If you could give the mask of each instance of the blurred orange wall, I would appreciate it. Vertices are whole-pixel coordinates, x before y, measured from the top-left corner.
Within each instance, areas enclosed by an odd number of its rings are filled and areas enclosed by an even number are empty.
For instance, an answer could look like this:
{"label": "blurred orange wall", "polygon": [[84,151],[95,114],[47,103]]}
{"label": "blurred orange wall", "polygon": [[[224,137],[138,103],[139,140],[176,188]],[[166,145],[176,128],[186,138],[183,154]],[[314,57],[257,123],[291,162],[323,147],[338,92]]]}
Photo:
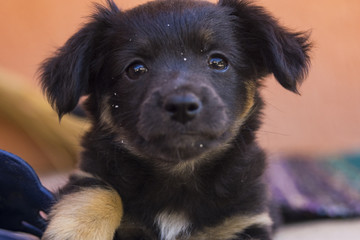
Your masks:
{"label": "blurred orange wall", "polygon": [[[263,5],[279,19],[281,23],[293,29],[302,30],[312,30],[312,38],[315,44],[312,67],[309,77],[301,88],[302,97],[284,91],[271,77],[267,80],[267,87],[262,91],[267,104],[265,122],[264,126],[259,133],[259,138],[263,146],[271,151],[293,151],[322,153],[356,149],[360,149],[360,1],[356,0],[337,1],[331,0],[303,0],[299,1],[279,0],[257,0],[258,4]],[[35,74],[38,64],[76,31],[86,19],[92,10],[92,0],[1,0],[0,5],[0,66],[22,75],[32,83],[36,84]],[[125,9],[146,1],[142,0],[133,1],[115,0],[120,8]]]}

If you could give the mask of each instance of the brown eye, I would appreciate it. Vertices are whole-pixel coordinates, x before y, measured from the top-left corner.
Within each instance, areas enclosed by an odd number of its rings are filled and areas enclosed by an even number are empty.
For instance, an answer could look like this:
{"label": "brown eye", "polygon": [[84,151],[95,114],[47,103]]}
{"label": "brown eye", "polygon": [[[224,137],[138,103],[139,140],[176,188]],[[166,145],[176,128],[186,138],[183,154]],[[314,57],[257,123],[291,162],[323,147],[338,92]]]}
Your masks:
{"label": "brown eye", "polygon": [[228,68],[228,63],[226,59],[226,58],[220,55],[213,55],[215,56],[211,56],[208,61],[208,66],[212,69],[219,71],[226,71]]}
{"label": "brown eye", "polygon": [[126,69],[126,73],[129,78],[135,80],[139,78],[143,75],[148,72],[148,68],[142,63],[140,62],[136,62],[132,64]]}

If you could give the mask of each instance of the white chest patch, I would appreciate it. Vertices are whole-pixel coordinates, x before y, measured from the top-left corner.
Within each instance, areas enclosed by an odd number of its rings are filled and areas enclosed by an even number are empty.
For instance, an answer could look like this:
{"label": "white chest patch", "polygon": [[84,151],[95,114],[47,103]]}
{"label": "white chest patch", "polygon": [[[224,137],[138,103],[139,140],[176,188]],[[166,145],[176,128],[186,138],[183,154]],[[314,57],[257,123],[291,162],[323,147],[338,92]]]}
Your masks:
{"label": "white chest patch", "polygon": [[187,217],[182,213],[170,212],[164,211],[156,216],[155,221],[155,222],[158,226],[160,230],[160,234],[161,240],[175,240],[179,236],[186,236],[189,232],[191,224],[190,223]]}

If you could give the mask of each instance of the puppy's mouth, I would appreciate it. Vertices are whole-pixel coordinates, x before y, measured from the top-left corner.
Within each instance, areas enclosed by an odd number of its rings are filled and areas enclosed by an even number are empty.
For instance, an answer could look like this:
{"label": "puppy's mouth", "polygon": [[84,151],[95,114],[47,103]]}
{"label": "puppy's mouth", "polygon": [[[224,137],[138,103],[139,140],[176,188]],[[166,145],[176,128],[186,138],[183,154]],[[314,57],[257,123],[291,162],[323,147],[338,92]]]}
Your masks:
{"label": "puppy's mouth", "polygon": [[185,132],[176,134],[168,135],[159,135],[150,139],[146,140],[143,138],[139,147],[142,154],[149,158],[154,159],[158,159],[162,161],[169,162],[173,162],[173,163],[192,160],[200,158],[224,144],[226,137],[226,132],[222,133],[220,136],[216,134],[212,133],[207,133],[207,134],[195,132]]}
{"label": "puppy's mouth", "polygon": [[138,124],[138,134],[136,148],[139,153],[151,159],[157,159],[168,162],[178,162],[198,159],[201,158],[210,152],[214,151],[226,143],[230,134],[229,121],[225,111],[218,111],[218,118],[207,118],[198,116],[198,118],[186,124],[182,124],[168,119],[162,121],[158,119],[157,123],[154,121],[151,125],[150,123],[149,117],[144,125]]}
{"label": "puppy's mouth", "polygon": [[226,112],[225,108],[219,108],[215,115],[200,115],[190,122],[186,124],[175,122],[168,118],[158,118],[151,123],[151,118],[147,118],[142,124],[138,124],[137,129],[137,137],[136,150],[142,155],[150,159],[158,159],[162,161],[175,163],[184,161],[200,159],[206,156],[210,153],[218,151],[221,147],[225,145],[231,137],[231,122]]}

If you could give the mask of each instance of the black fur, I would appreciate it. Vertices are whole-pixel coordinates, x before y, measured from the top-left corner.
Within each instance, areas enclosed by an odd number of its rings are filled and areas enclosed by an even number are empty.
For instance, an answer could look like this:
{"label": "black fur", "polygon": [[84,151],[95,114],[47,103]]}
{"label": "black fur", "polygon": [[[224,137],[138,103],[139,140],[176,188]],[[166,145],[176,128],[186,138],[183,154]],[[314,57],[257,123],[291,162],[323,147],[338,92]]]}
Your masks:
{"label": "black fur", "polygon": [[[137,222],[139,229],[145,229],[149,239],[159,239],[159,230],[154,223],[155,216],[164,210],[185,213],[191,223],[191,233],[216,225],[235,215],[255,215],[268,211],[266,191],[262,178],[265,167],[265,155],[257,145],[255,133],[259,126],[263,103],[258,92],[262,78],[272,73],[283,87],[297,93],[298,86],[306,75],[309,64],[309,47],[308,34],[292,32],[282,27],[263,9],[247,1],[233,0],[222,0],[217,4],[199,1],[183,0],[162,0],[148,3],[123,13],[109,0],[107,7],[99,6],[90,21],[50,58],[43,63],[41,70],[41,82],[49,100],[60,116],[72,111],[82,95],[88,96],[85,105],[92,123],[92,128],[83,139],[83,150],[80,167],[83,171],[93,174],[119,192],[124,204],[124,221]],[[270,239],[269,226],[262,226],[238,233],[239,239]],[[115,236],[119,239],[141,239],[121,228]],[[219,59],[228,64],[227,68],[219,69],[211,68],[210,61]],[[66,192],[71,192],[77,184],[86,187],[86,181],[70,180]],[[196,112],[184,105],[183,101],[190,101]],[[181,121],[173,117],[175,111],[181,111]],[[141,74],[136,74],[134,68],[143,67]],[[178,99],[182,100],[181,105],[172,106]],[[183,112],[184,107],[192,113]]]}

